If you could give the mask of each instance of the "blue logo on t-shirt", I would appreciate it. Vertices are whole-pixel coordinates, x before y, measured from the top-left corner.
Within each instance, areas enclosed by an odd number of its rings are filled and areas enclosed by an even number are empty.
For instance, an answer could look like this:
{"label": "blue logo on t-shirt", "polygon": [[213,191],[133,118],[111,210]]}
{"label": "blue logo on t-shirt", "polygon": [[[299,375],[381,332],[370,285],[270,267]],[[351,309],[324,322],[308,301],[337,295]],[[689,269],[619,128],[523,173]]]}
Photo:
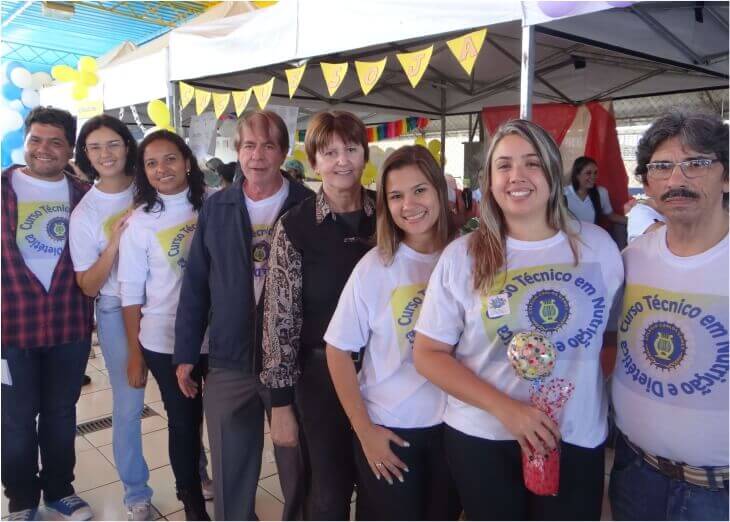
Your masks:
{"label": "blue logo on t-shirt", "polygon": [[561,292],[551,289],[541,289],[531,296],[527,304],[527,314],[534,328],[543,333],[549,334],[559,331],[566,323],[570,315],[570,305],[568,300]]}
{"label": "blue logo on t-shirt", "polygon": [[61,217],[54,217],[48,221],[46,227],[46,231],[49,237],[57,241],[65,241],[67,233],[68,223],[68,219]]}
{"label": "blue logo on t-shirt", "polygon": [[676,368],[680,365],[685,356],[687,348],[685,337],[681,330],[676,325],[662,321],[651,323],[644,332],[643,339],[643,351],[648,361],[654,366],[662,370],[668,371]]}

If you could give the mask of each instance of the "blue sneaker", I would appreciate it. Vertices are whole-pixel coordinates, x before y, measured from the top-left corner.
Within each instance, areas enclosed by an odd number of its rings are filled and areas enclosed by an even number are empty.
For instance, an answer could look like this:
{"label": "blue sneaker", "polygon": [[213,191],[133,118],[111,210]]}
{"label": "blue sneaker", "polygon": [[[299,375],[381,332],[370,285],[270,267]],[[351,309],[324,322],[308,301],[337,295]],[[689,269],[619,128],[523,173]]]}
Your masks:
{"label": "blue sneaker", "polygon": [[59,500],[45,503],[46,508],[51,511],[58,513],[65,520],[84,521],[92,519],[93,514],[90,507],[87,502],[86,502],[76,495],[75,494],[66,497]]}
{"label": "blue sneaker", "polygon": [[37,512],[37,508],[30,508],[28,509],[22,510],[10,513],[7,520],[12,521],[31,521],[36,520]]}

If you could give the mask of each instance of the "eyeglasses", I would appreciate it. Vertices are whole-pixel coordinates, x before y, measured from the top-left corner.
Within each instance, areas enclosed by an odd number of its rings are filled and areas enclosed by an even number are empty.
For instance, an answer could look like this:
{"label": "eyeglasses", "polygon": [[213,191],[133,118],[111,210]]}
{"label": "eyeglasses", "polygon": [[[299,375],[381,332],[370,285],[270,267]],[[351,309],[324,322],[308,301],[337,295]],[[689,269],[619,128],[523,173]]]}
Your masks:
{"label": "eyeglasses", "polygon": [[116,153],[120,151],[124,144],[124,142],[119,140],[115,140],[106,143],[106,144],[97,143],[89,144],[85,147],[87,154],[99,156],[105,148],[109,153]]}
{"label": "eyeglasses", "polygon": [[709,170],[713,163],[718,162],[718,159],[700,158],[675,163],[673,162],[653,162],[646,165],[648,177],[657,180],[666,180],[670,178],[676,166],[679,166],[684,175],[689,179],[701,177],[705,175]]}

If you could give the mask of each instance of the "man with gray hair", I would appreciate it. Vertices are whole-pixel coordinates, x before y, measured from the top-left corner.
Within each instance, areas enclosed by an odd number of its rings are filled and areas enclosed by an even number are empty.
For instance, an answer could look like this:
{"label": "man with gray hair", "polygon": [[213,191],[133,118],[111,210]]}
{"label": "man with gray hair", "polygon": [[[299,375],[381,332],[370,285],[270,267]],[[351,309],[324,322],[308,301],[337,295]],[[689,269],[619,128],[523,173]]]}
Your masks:
{"label": "man with gray hair", "polygon": [[618,356],[612,382],[612,395],[619,435],[609,490],[614,520],[728,520],[728,378],[729,362],[728,339],[728,126],[715,116],[673,113],[657,119],[645,133],[638,145],[636,173],[667,224],[638,238],[623,251],[626,284],[618,327]]}

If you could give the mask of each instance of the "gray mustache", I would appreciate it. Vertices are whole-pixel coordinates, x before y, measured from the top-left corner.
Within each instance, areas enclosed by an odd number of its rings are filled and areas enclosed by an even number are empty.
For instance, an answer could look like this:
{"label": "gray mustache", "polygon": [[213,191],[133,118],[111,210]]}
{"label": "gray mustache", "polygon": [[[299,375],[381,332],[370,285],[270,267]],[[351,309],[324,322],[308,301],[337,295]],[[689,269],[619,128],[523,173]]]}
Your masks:
{"label": "gray mustache", "polygon": [[684,188],[678,188],[676,189],[671,189],[669,190],[661,196],[661,200],[665,201],[670,198],[675,197],[681,197],[697,199],[699,198],[699,194]]}

